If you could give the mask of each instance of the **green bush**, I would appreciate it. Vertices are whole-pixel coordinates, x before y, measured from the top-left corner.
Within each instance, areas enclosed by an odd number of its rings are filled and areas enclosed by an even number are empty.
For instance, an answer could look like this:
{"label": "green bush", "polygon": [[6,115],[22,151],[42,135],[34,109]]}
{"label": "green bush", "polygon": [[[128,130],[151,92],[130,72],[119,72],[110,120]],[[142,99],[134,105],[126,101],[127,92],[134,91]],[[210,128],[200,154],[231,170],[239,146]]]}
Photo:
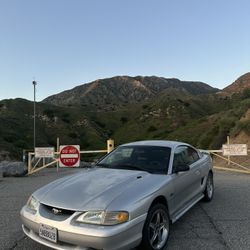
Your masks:
{"label": "green bush", "polygon": [[247,121],[239,121],[237,124],[237,131],[239,131],[243,130],[246,134],[250,135],[250,120],[245,120]]}
{"label": "green bush", "polygon": [[106,127],[106,123],[105,125],[104,123],[99,121],[95,121],[95,122],[99,127],[104,128]]}
{"label": "green bush", "polygon": [[43,114],[47,116],[51,119],[54,118],[55,115],[53,110],[49,109],[45,109],[43,112]]}
{"label": "green bush", "polygon": [[18,140],[14,142],[14,145],[18,148],[24,149],[28,147],[26,142],[23,140]]}
{"label": "green bush", "polygon": [[124,124],[128,122],[128,118],[126,117],[121,117],[120,121]]}
{"label": "green bush", "polygon": [[63,113],[61,118],[63,122],[64,121],[66,123],[70,123],[70,114],[68,113]]}
{"label": "green bush", "polygon": [[157,130],[157,128],[155,126],[151,125],[147,130],[148,132],[152,132]]}
{"label": "green bush", "polygon": [[8,135],[4,135],[3,138],[6,142],[12,143],[16,141],[18,138],[16,135],[12,134],[6,134]]}
{"label": "green bush", "polygon": [[78,138],[78,137],[77,133],[73,132],[71,132],[67,135],[70,137],[74,139]]}
{"label": "green bush", "polygon": [[250,89],[244,89],[242,93],[242,98],[245,99],[250,98]]}

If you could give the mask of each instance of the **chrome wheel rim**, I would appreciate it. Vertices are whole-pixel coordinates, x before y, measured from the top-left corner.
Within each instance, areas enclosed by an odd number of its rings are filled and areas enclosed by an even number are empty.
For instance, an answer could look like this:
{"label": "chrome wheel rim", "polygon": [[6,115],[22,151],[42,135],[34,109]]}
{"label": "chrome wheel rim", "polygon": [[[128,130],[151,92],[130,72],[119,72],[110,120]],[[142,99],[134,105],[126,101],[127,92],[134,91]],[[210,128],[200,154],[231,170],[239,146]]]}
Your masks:
{"label": "chrome wheel rim", "polygon": [[213,194],[213,181],[211,176],[209,175],[208,179],[207,180],[207,185],[206,190],[207,188],[207,194],[209,198],[211,198]]}
{"label": "chrome wheel rim", "polygon": [[169,230],[169,222],[168,217],[165,211],[161,209],[157,210],[156,210],[151,218],[151,220],[149,224],[149,235],[150,243],[153,249],[160,249],[165,245],[168,238]]}

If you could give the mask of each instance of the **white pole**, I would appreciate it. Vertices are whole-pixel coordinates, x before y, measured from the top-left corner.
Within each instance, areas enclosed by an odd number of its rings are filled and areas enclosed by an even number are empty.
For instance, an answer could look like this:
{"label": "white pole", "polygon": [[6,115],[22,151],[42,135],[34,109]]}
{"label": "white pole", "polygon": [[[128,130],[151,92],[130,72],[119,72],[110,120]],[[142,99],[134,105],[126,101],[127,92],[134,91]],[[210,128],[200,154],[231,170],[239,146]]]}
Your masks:
{"label": "white pole", "polygon": [[[59,153],[60,147],[59,137],[57,137],[57,149],[56,149],[58,153],[58,155],[57,153],[59,159],[60,156],[60,151]],[[57,173],[59,169],[59,161],[57,161]]]}
{"label": "white pole", "polygon": [[34,143],[33,141],[34,145],[33,145],[34,147],[34,151],[35,153],[36,141],[36,87],[37,83],[36,81],[32,81],[32,83],[34,87],[34,136],[33,134]]}
{"label": "white pole", "polygon": [[[230,143],[230,139],[228,135],[227,137],[227,143],[229,146]],[[228,165],[230,165],[230,156],[228,156]]]}

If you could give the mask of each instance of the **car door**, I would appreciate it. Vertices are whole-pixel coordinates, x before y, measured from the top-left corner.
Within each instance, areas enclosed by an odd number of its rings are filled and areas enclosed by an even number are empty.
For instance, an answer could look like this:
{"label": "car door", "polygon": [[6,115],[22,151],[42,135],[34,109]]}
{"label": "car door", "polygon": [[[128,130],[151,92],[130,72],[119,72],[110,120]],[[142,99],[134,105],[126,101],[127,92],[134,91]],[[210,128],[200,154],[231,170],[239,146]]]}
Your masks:
{"label": "car door", "polygon": [[[179,146],[175,149],[172,167],[172,181],[174,188],[174,193],[173,197],[175,209],[174,208],[176,214],[180,211],[190,203],[191,203],[194,198],[199,195],[200,177],[201,173],[199,163],[199,155],[196,150],[190,147],[185,145],[186,146]],[[190,169],[188,171],[175,173],[175,168],[179,165],[189,165]]]}

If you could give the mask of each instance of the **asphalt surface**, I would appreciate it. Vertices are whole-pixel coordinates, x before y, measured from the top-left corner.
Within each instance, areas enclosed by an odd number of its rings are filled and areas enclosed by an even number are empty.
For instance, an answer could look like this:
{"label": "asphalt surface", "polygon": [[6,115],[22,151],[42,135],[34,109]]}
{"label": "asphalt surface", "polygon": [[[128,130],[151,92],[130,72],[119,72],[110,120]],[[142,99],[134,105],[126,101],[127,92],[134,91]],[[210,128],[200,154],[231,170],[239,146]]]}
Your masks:
{"label": "asphalt surface", "polygon": [[[250,249],[250,176],[241,174],[215,171],[215,195],[213,201],[209,203],[200,202],[196,205],[172,226],[167,250],[201,250],[222,250],[226,249],[245,250]],[[31,250],[35,249],[40,250],[49,250],[49,248],[38,244],[25,236],[22,231],[21,226],[21,222],[19,216],[19,212],[21,208],[26,202],[30,194],[38,188],[55,179],[79,170],[73,169],[66,170],[61,168],[58,174],[55,169],[47,169],[33,176],[20,178],[0,178],[0,249]]]}

